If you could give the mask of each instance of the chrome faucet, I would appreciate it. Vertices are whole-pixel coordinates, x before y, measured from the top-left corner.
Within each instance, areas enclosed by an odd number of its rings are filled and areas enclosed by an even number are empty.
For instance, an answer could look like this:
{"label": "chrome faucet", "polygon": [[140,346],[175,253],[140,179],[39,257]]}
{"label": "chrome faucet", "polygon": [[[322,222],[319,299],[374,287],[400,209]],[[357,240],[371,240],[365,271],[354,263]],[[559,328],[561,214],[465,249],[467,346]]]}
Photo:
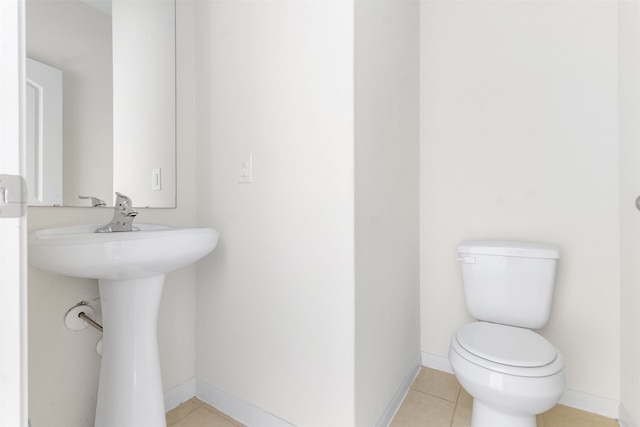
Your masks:
{"label": "chrome faucet", "polygon": [[116,201],[114,215],[110,223],[102,227],[98,228],[95,232],[97,233],[116,232],[139,231],[139,227],[132,226],[132,222],[138,213],[132,206],[132,202],[129,197],[118,192],[116,192]]}
{"label": "chrome faucet", "polygon": [[105,201],[99,198],[92,196],[84,196],[78,195],[76,196],[80,199],[90,199],[92,207],[105,207],[106,205]]}

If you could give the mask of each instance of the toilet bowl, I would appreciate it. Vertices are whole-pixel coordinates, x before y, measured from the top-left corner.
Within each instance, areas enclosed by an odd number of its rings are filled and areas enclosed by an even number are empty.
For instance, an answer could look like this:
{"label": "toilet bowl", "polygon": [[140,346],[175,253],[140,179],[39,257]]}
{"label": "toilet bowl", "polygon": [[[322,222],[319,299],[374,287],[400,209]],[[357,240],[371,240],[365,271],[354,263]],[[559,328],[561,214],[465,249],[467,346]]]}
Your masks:
{"label": "toilet bowl", "polygon": [[450,364],[460,384],[474,399],[472,415],[472,427],[536,427],[536,415],[552,408],[558,401],[566,386],[563,368],[564,363],[562,355],[545,339],[531,330],[510,326],[481,322],[473,322],[458,329],[452,336],[449,357]]}
{"label": "toilet bowl", "polygon": [[564,360],[560,352],[547,340],[532,330],[543,327],[547,323],[550,313],[559,249],[550,245],[527,242],[481,240],[461,242],[457,248],[467,309],[478,320],[460,327],[452,334],[449,352],[449,362],[460,384],[474,399],[472,411],[472,427],[536,427],[536,415],[552,408],[559,400],[565,388]]}

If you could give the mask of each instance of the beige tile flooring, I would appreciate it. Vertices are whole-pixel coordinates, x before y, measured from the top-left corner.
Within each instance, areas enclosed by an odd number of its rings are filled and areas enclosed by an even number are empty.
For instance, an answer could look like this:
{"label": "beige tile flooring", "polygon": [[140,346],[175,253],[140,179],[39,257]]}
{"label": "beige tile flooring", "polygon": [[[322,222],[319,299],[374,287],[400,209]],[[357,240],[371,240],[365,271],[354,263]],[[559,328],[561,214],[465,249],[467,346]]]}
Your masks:
{"label": "beige tile flooring", "polygon": [[[442,427],[469,427],[471,423],[471,416],[472,398],[459,384],[454,375],[447,373],[423,367],[412,385],[390,427],[411,427],[415,426]],[[618,427],[618,421],[608,418],[561,405],[557,405],[548,412],[538,415],[537,420],[537,427]]]}
{"label": "beige tile flooring", "polygon": [[[402,404],[390,427],[470,427],[472,399],[459,384],[454,375],[427,368],[422,368]],[[194,397],[167,413],[167,427],[242,427],[242,425]],[[618,421],[561,405],[557,405],[549,411],[538,416],[537,423],[538,427],[618,427]]]}
{"label": "beige tile flooring", "polygon": [[176,408],[168,412],[166,417],[168,427],[242,427],[242,425],[210,406],[194,397],[188,401],[184,402]]}

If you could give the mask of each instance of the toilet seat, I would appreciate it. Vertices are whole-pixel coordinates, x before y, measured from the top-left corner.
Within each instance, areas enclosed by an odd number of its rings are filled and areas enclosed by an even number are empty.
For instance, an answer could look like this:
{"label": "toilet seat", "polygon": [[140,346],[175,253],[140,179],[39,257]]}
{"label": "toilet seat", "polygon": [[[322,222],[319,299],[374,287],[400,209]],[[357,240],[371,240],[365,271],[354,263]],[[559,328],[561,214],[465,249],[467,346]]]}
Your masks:
{"label": "toilet seat", "polygon": [[563,369],[563,360],[556,348],[543,337],[528,329],[486,322],[478,321],[460,327],[454,334],[451,344],[453,349],[461,356],[472,363],[497,372],[514,375],[531,377],[550,376]]}

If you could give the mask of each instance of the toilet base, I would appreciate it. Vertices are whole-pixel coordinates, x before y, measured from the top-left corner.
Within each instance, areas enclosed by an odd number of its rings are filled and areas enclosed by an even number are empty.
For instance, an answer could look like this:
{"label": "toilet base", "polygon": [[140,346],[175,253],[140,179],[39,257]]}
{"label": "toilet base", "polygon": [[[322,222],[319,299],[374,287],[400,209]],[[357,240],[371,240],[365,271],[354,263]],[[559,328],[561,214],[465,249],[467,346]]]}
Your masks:
{"label": "toilet base", "polygon": [[536,415],[532,414],[522,414],[518,415],[499,412],[474,398],[472,412],[472,418],[471,427],[536,427]]}

